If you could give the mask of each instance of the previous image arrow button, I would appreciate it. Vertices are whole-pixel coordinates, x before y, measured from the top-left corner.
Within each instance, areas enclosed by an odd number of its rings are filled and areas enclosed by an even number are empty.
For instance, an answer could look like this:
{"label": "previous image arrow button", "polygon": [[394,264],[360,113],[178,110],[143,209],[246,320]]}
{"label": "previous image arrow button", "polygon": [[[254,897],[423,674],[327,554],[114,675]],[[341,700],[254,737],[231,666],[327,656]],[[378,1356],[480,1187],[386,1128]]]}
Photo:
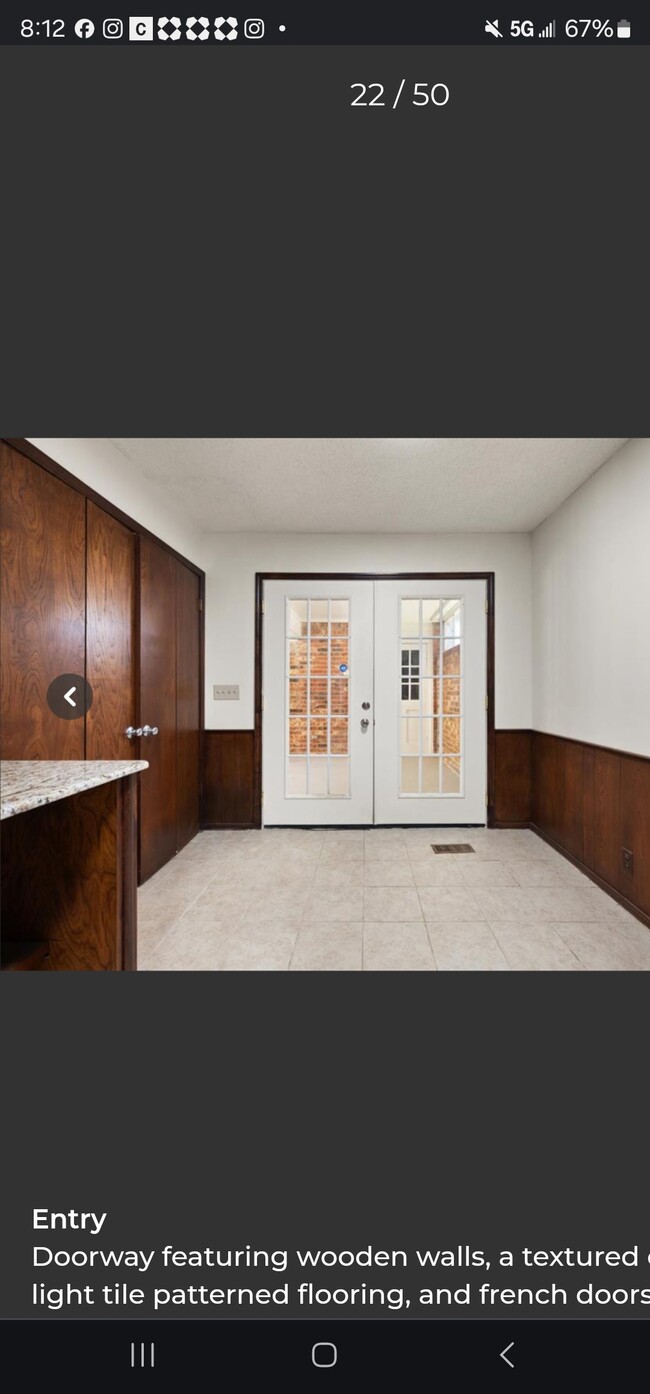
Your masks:
{"label": "previous image arrow button", "polygon": [[509,1367],[514,1369],[514,1365],[513,1361],[508,1358],[508,1352],[512,1351],[514,1347],[514,1341],[511,1341],[504,1349],[500,1354],[500,1358],[505,1361],[505,1362]]}

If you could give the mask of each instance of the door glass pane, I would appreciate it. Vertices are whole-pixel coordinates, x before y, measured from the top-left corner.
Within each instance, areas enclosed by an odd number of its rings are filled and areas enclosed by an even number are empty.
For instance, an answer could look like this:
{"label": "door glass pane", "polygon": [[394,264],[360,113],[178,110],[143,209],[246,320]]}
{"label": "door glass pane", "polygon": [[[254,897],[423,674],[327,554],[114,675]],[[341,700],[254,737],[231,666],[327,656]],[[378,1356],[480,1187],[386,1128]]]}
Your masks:
{"label": "door glass pane", "polygon": [[400,743],[400,753],[404,755],[419,755],[419,720],[407,718],[400,721],[401,734]]}
{"label": "door glass pane", "polygon": [[310,720],[309,726],[310,730],[309,741],[309,747],[310,753],[323,754],[327,754],[328,726],[327,718],[322,718],[318,717]]}
{"label": "door glass pane", "polygon": [[330,787],[329,789],[330,797],[349,797],[350,791],[350,762],[349,758],[339,758],[330,760]]}
{"label": "door glass pane", "polygon": [[437,719],[428,719],[422,721],[421,725],[422,735],[422,751],[423,755],[437,754],[439,751],[439,728],[440,724]]}
{"label": "door glass pane", "polygon": [[459,599],[449,600],[443,603],[444,633],[445,637],[449,637],[453,636],[460,637],[461,633],[462,603]]}
{"label": "door glass pane", "polygon": [[309,766],[309,796],[317,798],[326,798],[328,795],[328,762],[327,758],[318,757],[310,759]]}
{"label": "door glass pane", "polygon": [[440,669],[440,640],[424,640],[420,646],[420,664],[422,676],[438,676]]}
{"label": "door glass pane", "polygon": [[287,696],[287,759],[286,792],[289,797],[348,798],[350,789],[349,694],[350,631],[351,605],[349,599],[320,598],[307,600],[289,598],[286,603],[286,640],[288,647]]}
{"label": "door glass pane", "polygon": [[422,601],[422,633],[426,636],[438,636],[440,633],[440,600],[428,600]]}
{"label": "door glass pane", "polygon": [[462,783],[462,646],[463,603],[460,597],[438,598],[402,598],[400,607],[397,665],[397,680],[399,685],[401,794],[428,796],[460,793]]}
{"label": "door glass pane", "polygon": [[461,674],[461,644],[460,640],[450,640],[444,639],[443,643],[442,666],[443,674]]}
{"label": "door glass pane", "polygon": [[439,793],[440,785],[440,760],[437,758],[423,758],[422,765],[422,790],[423,794],[434,795]]}
{"label": "door glass pane", "polygon": [[400,631],[402,636],[407,637],[418,637],[420,633],[420,600],[403,599],[400,606],[401,612],[401,626]]}
{"label": "door glass pane", "polygon": [[441,792],[444,794],[461,794],[461,782],[460,759],[453,760],[445,758],[441,761],[442,767],[442,787]]}
{"label": "door glass pane", "polygon": [[328,669],[328,650],[329,646],[327,640],[317,639],[310,638],[309,649],[310,671],[312,675],[327,675]]}
{"label": "door glass pane", "polygon": [[329,602],[325,599],[312,599],[310,602],[310,616],[311,632],[314,633],[314,626],[323,623],[327,624],[329,617]]}
{"label": "door glass pane", "polygon": [[339,637],[333,637],[331,644],[331,673],[339,675],[348,671],[349,663],[349,643],[347,638]]}
{"label": "door glass pane", "polygon": [[347,678],[332,678],[331,685],[331,709],[332,713],[347,715],[349,708],[349,684]]}
{"label": "door glass pane", "polygon": [[401,784],[400,793],[410,795],[419,793],[419,758],[401,757]]}
{"label": "door glass pane", "polygon": [[461,737],[460,726],[461,724],[460,717],[445,717],[443,720],[443,752],[447,753],[460,755],[460,747]]}
{"label": "door glass pane", "polygon": [[307,790],[307,760],[299,758],[290,758],[288,762],[287,787],[287,795],[290,797],[302,797],[306,796]]}
{"label": "door glass pane", "polygon": [[308,602],[305,600],[293,600],[288,603],[288,611],[287,632],[292,635],[301,636],[307,634],[308,614]]}
{"label": "door glass pane", "polygon": [[306,679],[300,678],[294,678],[289,680],[289,713],[307,716],[307,700],[308,696]]}
{"label": "door glass pane", "polygon": [[312,678],[310,682],[310,711],[311,715],[328,715],[328,684],[327,679],[316,678]]}
{"label": "door glass pane", "polygon": [[290,718],[289,723],[289,755],[307,754],[307,720],[295,718]]}
{"label": "door glass pane", "polygon": [[345,600],[331,600],[331,630],[332,636],[347,636],[349,632],[349,601]]}
{"label": "door glass pane", "polygon": [[455,714],[460,712],[460,692],[461,680],[457,678],[445,678],[443,684],[443,711],[447,714]]}
{"label": "door glass pane", "polygon": [[307,670],[307,663],[308,645],[306,640],[299,640],[289,639],[289,672],[293,675],[304,674]]}
{"label": "door glass pane", "polygon": [[332,718],[330,726],[331,740],[331,753],[334,755],[347,755],[349,750],[348,741],[348,732],[349,724],[347,719],[339,718]]}

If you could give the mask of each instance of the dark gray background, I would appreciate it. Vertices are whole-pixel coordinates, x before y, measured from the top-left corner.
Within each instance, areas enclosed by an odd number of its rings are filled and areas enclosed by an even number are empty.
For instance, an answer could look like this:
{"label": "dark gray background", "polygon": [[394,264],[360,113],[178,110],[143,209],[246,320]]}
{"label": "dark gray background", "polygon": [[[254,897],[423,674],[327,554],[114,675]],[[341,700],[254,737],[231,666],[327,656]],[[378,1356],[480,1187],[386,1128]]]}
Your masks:
{"label": "dark gray background", "polygon": [[[648,294],[646,142],[650,109],[647,48],[255,48],[143,46],[3,50],[0,109],[5,135],[5,277],[2,370],[5,430],[16,435],[632,435],[647,429],[647,350],[644,312]],[[446,108],[350,109],[352,81],[383,81],[392,94],[402,78],[447,82],[452,96]]]}
{"label": "dark gray background", "polygon": [[[10,435],[146,435],[627,435],[648,433],[646,318],[648,282],[644,165],[649,103],[646,50],[255,50],[254,45],[217,64],[215,52],[11,49],[1,55],[0,101],[5,135],[3,430]],[[134,1246],[319,1245],[628,1246],[647,1237],[647,982],[633,975],[161,975],[6,975],[1,985],[6,1170],[1,1312],[30,1313],[33,1205],[110,1211],[101,1244]],[[350,111],[349,82],[378,79],[394,85],[403,77],[448,81],[453,99],[446,110]]]}
{"label": "dark gray background", "polygon": [[[11,1317],[30,1313],[33,1243],[65,1248],[242,1247],[453,1247],[462,1242],[475,1247],[650,1247],[647,1219],[647,983],[643,975],[593,974],[254,974],[16,975],[3,993],[6,1143],[5,1236],[0,1310]],[[110,1212],[100,1236],[32,1230],[32,1206]],[[185,1269],[156,1275],[162,1285],[276,1286],[294,1275]],[[421,1283],[416,1269],[316,1273],[325,1285]],[[484,1275],[503,1285],[575,1281],[563,1270],[495,1272]],[[648,1286],[647,1267],[639,1272],[611,1269],[577,1275],[601,1286]],[[35,1276],[49,1284],[98,1282],[90,1270],[46,1268]],[[236,1308],[168,1308],[164,1316],[237,1316]],[[444,1269],[437,1280],[457,1286],[471,1276]],[[134,1287],[156,1280],[154,1266],[144,1278],[124,1270]],[[572,1315],[571,1308],[534,1309],[537,1317]],[[611,1308],[582,1308],[575,1314],[612,1316]],[[348,1308],[325,1308],[323,1316],[350,1316]],[[385,1317],[383,1308],[366,1309],[356,1315]],[[493,1315],[516,1319],[517,1308],[501,1309]],[[466,1309],[442,1309],[440,1316],[462,1316]],[[116,1315],[148,1315],[139,1307]],[[640,1307],[621,1314],[644,1316]]]}

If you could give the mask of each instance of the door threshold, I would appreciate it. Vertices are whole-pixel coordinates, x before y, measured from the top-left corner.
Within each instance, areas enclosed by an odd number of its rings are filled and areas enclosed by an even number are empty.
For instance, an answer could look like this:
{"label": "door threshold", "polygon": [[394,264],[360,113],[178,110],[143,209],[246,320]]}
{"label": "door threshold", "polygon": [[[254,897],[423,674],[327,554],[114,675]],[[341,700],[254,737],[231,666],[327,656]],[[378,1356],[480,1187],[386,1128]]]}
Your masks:
{"label": "door threshold", "polygon": [[452,828],[460,828],[477,829],[486,827],[486,823],[429,823],[415,823],[403,824],[399,823],[373,824],[329,824],[325,825],[317,824],[265,824],[261,830],[299,830],[322,831],[364,831],[400,829],[407,830],[411,829]]}

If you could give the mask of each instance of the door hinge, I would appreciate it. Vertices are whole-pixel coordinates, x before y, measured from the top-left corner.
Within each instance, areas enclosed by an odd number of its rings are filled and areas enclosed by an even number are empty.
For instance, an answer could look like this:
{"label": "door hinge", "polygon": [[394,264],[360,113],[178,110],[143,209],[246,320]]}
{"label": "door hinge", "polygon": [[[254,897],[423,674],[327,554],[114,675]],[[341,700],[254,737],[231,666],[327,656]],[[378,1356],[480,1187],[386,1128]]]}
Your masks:
{"label": "door hinge", "polygon": [[489,612],[489,603],[487,597],[485,600],[485,613],[488,614]]}
{"label": "door hinge", "polygon": [[487,807],[489,802],[488,798],[488,794],[486,790],[485,797],[485,804]]}
{"label": "door hinge", "polygon": [[262,790],[261,795],[261,805],[265,804],[264,803],[264,793]]}
{"label": "door hinge", "polygon": [[198,603],[198,609],[201,613],[203,610],[203,599],[199,596]]}
{"label": "door hinge", "polygon": [[262,694],[261,703],[261,708],[263,712],[265,709],[265,699],[264,694]]}
{"label": "door hinge", "polygon": [[262,600],[261,607],[261,613],[265,615],[265,602],[266,601]]}
{"label": "door hinge", "polygon": [[488,696],[486,694],[485,699],[485,709],[487,710],[489,706]]}

